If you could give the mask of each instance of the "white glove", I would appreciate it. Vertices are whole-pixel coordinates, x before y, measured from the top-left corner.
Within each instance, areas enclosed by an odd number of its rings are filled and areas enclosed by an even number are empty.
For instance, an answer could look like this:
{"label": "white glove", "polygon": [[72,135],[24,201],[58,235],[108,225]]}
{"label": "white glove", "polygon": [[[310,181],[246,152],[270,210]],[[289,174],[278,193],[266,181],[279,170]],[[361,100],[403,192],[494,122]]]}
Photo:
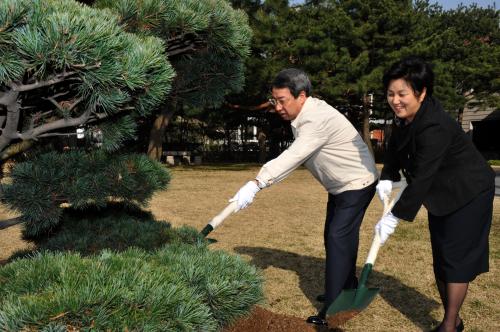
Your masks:
{"label": "white glove", "polygon": [[388,180],[380,180],[376,187],[376,189],[378,196],[383,203],[384,201],[384,199],[389,197],[392,191],[392,181]]}
{"label": "white glove", "polygon": [[237,208],[235,212],[245,208],[252,203],[254,198],[256,194],[260,189],[258,185],[257,185],[255,181],[249,181],[242,187],[239,190],[234,197],[229,200],[229,202],[233,202],[236,201],[237,203]]}
{"label": "white glove", "polygon": [[398,218],[394,216],[391,212],[388,212],[387,214],[382,217],[376,225],[375,227],[375,231],[379,234],[381,240],[381,244],[384,244],[385,242],[392,233],[394,233],[396,227],[397,227],[399,220]]}

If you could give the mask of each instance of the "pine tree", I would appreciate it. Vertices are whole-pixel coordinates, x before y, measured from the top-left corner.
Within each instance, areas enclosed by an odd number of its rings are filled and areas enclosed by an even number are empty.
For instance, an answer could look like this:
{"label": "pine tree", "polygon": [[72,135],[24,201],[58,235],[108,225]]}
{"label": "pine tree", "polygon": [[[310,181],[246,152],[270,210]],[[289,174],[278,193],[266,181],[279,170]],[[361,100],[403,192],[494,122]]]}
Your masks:
{"label": "pine tree", "polygon": [[117,16],[108,10],[94,9],[71,0],[48,0],[40,1],[18,0],[5,0],[0,3],[0,122],[2,130],[0,136],[0,158],[4,160],[17,153],[26,150],[37,140],[74,132],[74,126],[92,126],[105,123],[103,130],[105,140],[112,137],[110,144],[104,144],[104,148],[111,150],[116,149],[122,141],[134,136],[136,124],[134,119],[138,116],[148,115],[163,100],[171,88],[174,70],[163,54],[164,44],[160,39],[150,36],[140,36],[124,32]]}
{"label": "pine tree", "polygon": [[[166,98],[169,92],[195,88],[200,84],[207,95],[199,99],[201,103],[219,103],[222,95],[243,80],[233,68],[240,66],[238,57],[245,53],[244,40],[231,39],[233,24],[245,15],[224,16],[225,6],[210,9],[220,14],[220,20],[201,35],[207,38],[200,44],[195,29],[181,32],[188,39],[175,39],[193,16],[198,16],[192,23],[214,22],[206,8],[193,1],[186,13],[183,0],[161,14],[171,17],[171,44],[148,33],[122,29],[123,19],[108,9],[91,8],[71,0],[1,0],[0,5],[0,150],[3,160],[17,152],[26,150],[33,141],[74,132],[74,127],[100,127],[103,151],[88,152],[81,150],[65,152],[33,153],[34,158],[15,164],[11,171],[11,180],[0,187],[2,202],[21,212],[26,225],[25,234],[33,237],[54,236],[38,248],[42,251],[0,267],[0,330],[24,330],[33,328],[48,331],[61,331],[71,329],[105,330],[198,331],[218,331],[249,311],[262,297],[262,278],[256,269],[237,257],[210,251],[195,229],[172,230],[165,224],[138,224],[148,220],[139,210],[134,218],[121,210],[109,209],[109,202],[120,201],[125,206],[146,204],[155,190],[164,189],[171,178],[164,166],[142,155],[113,154],[125,140],[134,136],[139,118],[150,115]],[[178,60],[189,70],[200,70],[173,85],[174,70],[165,54],[181,53],[199,45],[207,51],[192,57],[199,60],[188,67],[188,58]],[[119,253],[101,248],[125,249],[131,244],[151,251],[132,248]],[[56,252],[71,249],[90,255],[84,258],[78,254]],[[234,56],[234,62],[225,62],[216,56]],[[220,91],[214,94],[212,81],[219,82]],[[209,64],[211,68],[203,73],[200,63]],[[206,3],[224,5],[223,1],[207,1]],[[29,292],[27,302],[18,302]],[[136,1],[145,6],[154,2]],[[224,41],[227,49],[217,47]],[[158,12],[147,12],[154,17]]]}

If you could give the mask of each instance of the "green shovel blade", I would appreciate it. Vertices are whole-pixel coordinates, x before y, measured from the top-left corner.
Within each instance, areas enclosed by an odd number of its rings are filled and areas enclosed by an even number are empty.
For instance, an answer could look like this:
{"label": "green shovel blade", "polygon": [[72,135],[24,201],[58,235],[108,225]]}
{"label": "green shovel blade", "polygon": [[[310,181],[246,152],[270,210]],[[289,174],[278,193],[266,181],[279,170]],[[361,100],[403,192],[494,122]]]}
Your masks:
{"label": "green shovel blade", "polygon": [[371,288],[361,287],[357,289],[343,290],[337,298],[329,307],[326,314],[329,316],[337,314],[344,311],[361,311],[367,307],[371,303],[375,297],[379,292],[379,288]]}
{"label": "green shovel blade", "polygon": [[344,311],[361,311],[368,306],[379,292],[379,288],[366,288],[366,282],[372,269],[372,264],[365,264],[365,265],[361,274],[359,286],[357,289],[353,289],[343,290],[335,300],[329,307],[326,314],[328,317]]}

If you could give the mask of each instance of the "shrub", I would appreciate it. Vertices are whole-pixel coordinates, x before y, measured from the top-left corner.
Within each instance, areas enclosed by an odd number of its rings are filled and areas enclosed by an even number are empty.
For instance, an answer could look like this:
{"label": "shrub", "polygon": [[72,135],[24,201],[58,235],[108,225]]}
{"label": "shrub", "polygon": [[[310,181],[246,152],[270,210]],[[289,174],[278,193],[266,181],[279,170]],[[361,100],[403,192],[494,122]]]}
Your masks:
{"label": "shrub", "polygon": [[208,306],[214,319],[222,326],[228,325],[244,313],[248,312],[250,308],[261,300],[263,296],[260,284],[262,280],[256,273],[255,268],[248,265],[238,256],[230,256],[221,251],[209,251],[200,246],[174,245],[167,250],[161,251],[157,257],[159,263],[168,266],[177,271],[179,279],[200,295],[204,304]]}
{"label": "shrub", "polygon": [[205,242],[196,229],[186,226],[173,229],[169,223],[155,220],[152,214],[137,207],[129,206],[122,203],[112,203],[102,209],[87,209],[84,214],[80,211],[70,208],[64,209],[60,222],[54,232],[48,236],[35,238],[36,250],[20,251],[14,254],[11,259],[32,255],[34,251],[74,251],[86,256],[99,253],[102,249],[109,249],[115,251],[123,251],[131,247],[137,247],[150,252],[168,243],[183,243],[201,245]]}
{"label": "shrub", "polygon": [[72,151],[65,153],[51,152],[39,155],[32,160],[16,164],[13,168],[11,174],[12,182],[2,186],[3,200],[10,208],[20,211],[26,223],[24,233],[26,237],[36,237],[48,233],[56,227],[60,220],[63,210],[61,204],[69,204],[73,209],[82,210],[92,207],[105,207],[110,201],[120,200],[128,204],[146,205],[156,190],[165,189],[170,180],[170,175],[166,168],[159,163],[151,160],[145,156],[136,154],[110,155],[101,151],[86,153],[82,151]]}
{"label": "shrub", "polygon": [[100,330],[183,331],[215,331],[249,311],[252,306],[262,300],[262,278],[259,272],[236,256],[231,256],[220,251],[210,251],[204,246],[196,246],[176,243],[168,245],[152,253],[134,247],[118,254],[105,249],[99,256],[83,258],[76,253],[54,253],[46,252],[37,254],[30,259],[20,259],[0,268],[0,330],[9,331],[26,330],[63,331],[70,328]]}

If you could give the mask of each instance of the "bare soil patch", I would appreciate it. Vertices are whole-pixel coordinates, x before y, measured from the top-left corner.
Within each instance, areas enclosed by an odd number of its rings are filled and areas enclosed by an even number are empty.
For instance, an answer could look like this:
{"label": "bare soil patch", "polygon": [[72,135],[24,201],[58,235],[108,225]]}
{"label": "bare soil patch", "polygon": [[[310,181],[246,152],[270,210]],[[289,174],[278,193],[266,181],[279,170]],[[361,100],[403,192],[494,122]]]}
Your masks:
{"label": "bare soil patch", "polygon": [[318,327],[307,323],[302,319],[296,317],[274,313],[261,307],[257,306],[248,317],[241,319],[231,326],[223,330],[223,332],[288,332],[292,331],[311,332],[342,332],[343,330],[339,328]]}

